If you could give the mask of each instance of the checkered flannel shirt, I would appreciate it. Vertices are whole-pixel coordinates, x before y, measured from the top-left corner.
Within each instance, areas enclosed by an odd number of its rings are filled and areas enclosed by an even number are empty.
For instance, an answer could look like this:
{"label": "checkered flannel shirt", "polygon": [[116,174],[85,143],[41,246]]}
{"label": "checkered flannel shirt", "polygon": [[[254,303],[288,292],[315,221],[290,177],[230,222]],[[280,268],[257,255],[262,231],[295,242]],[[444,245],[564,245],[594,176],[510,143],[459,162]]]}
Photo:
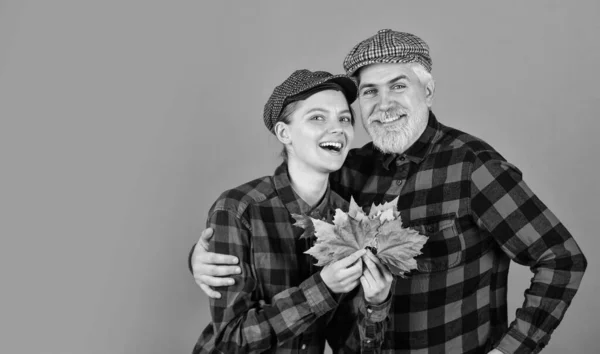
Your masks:
{"label": "checkered flannel shirt", "polygon": [[220,352],[225,353],[323,353],[326,340],[335,352],[359,352],[363,343],[362,352],[375,352],[382,343],[391,299],[379,305],[369,305],[365,303],[360,286],[350,293],[340,296],[330,293],[320,275],[320,268],[314,265],[315,260],[304,254],[314,240],[300,239],[303,229],[292,225],[295,221],[289,213],[302,214],[331,221],[337,207],[347,211],[348,203],[329,189],[320,204],[312,208],[296,195],[291,186],[285,163],[276,169],[274,176],[257,179],[222,194],[210,209],[207,227],[214,228],[214,235],[208,251],[238,256],[242,271],[241,275],[234,275],[235,285],[222,288],[220,299],[209,299],[212,321],[202,333],[194,349],[194,353]]}
{"label": "checkered flannel shirt", "polygon": [[[526,185],[519,170],[482,140],[443,125],[430,113],[428,126],[417,142],[402,155],[384,155],[376,150],[371,143],[350,152],[343,168],[330,176],[331,187],[348,201],[352,195],[361,207],[389,201],[399,196],[399,208],[404,226],[412,227],[430,237],[417,259],[418,270],[405,279],[397,279],[390,314],[391,322],[388,326],[382,349],[383,353],[486,353],[494,347],[505,353],[537,353],[546,345],[552,332],[558,325],[577,290],[587,263],[580,249],[568,231]],[[530,288],[525,293],[525,302],[516,314],[516,320],[509,325],[507,318],[507,276],[511,259],[519,264],[529,266],[534,274]]]}

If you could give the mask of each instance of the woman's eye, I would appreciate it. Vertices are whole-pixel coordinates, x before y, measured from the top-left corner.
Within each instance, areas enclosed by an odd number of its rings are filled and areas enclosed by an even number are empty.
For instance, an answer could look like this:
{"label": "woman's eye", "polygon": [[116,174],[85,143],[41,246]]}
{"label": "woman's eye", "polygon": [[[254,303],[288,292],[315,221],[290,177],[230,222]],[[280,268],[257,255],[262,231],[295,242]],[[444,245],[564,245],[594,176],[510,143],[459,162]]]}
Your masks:
{"label": "woman's eye", "polygon": [[403,84],[395,84],[397,85],[393,85],[392,88],[393,89],[397,90],[399,89],[403,89],[407,86]]}
{"label": "woman's eye", "polygon": [[341,116],[340,121],[345,122],[351,122],[351,117],[342,117]]}
{"label": "woman's eye", "polygon": [[324,117],[320,115],[315,115],[317,116],[314,116],[310,119],[315,120],[324,120]]}
{"label": "woman's eye", "polygon": [[373,89],[369,89],[364,91],[363,90],[362,95],[371,95],[375,93],[375,90]]}

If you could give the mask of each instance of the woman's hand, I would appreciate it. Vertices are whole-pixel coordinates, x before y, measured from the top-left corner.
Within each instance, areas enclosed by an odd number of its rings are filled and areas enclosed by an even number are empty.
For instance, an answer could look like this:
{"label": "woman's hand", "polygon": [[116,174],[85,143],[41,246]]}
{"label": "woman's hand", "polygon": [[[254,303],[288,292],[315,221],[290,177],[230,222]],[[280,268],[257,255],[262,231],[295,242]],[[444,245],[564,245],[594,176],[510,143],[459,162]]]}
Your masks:
{"label": "woman's hand", "polygon": [[368,303],[375,305],[383,303],[388,297],[394,277],[388,269],[380,262],[378,258],[369,251],[368,250],[362,259],[366,266],[365,270],[360,278],[360,282],[363,288],[365,299]]}
{"label": "woman's hand", "polygon": [[361,259],[367,250],[362,249],[340,260],[329,264],[322,269],[320,274],[326,286],[334,293],[347,293],[356,287],[362,274],[362,263]]}

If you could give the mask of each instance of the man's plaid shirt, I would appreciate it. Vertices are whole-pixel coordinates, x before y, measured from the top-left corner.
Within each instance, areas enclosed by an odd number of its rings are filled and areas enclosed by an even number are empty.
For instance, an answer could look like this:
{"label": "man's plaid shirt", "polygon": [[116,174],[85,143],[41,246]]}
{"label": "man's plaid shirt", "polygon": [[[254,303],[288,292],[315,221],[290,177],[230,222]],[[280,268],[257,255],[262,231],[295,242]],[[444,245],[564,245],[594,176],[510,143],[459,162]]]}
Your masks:
{"label": "man's plaid shirt", "polygon": [[[520,171],[482,140],[443,125],[430,113],[427,128],[417,142],[401,155],[385,155],[377,151],[371,143],[350,152],[343,168],[330,176],[331,187],[348,201],[352,195],[360,206],[386,202],[400,196],[398,205],[404,225],[412,227],[430,237],[418,259],[418,270],[405,279],[397,279],[390,315],[391,319],[383,344],[383,353],[485,353],[495,347],[505,353],[537,353],[546,345],[552,332],[558,325],[577,290],[586,266],[586,260],[574,239],[559,221],[524,183]],[[509,325],[507,318],[507,275],[511,260],[530,267],[534,274],[530,288],[525,293],[525,302],[516,314],[516,320]]]}
{"label": "man's plaid shirt", "polygon": [[391,298],[382,304],[375,306],[366,304],[359,285],[353,292],[340,296],[331,294],[320,276],[320,268],[314,266],[315,260],[304,254],[314,240],[300,239],[303,229],[293,226],[294,221],[290,213],[303,214],[316,218],[331,221],[337,207],[346,211],[349,204],[328,188],[324,197],[318,205],[312,208],[296,195],[291,186],[285,162],[276,169],[274,176],[257,179],[222,194],[210,209],[207,226],[215,230],[208,251],[238,256],[242,274],[233,276],[235,285],[222,288],[220,299],[210,299],[212,321],[203,332],[196,345],[193,353],[260,353],[264,352],[281,353],[323,353],[326,339],[335,352],[358,352],[362,348],[364,352],[375,350],[382,344]]}

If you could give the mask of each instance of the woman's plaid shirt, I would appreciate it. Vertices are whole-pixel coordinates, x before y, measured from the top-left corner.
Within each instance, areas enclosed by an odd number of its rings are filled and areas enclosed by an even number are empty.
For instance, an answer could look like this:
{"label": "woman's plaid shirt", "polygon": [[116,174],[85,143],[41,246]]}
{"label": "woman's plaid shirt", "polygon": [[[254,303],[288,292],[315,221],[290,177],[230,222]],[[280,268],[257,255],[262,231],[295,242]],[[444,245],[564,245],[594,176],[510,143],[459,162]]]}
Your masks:
{"label": "woman's plaid shirt", "polygon": [[[383,344],[383,352],[406,353],[485,353],[495,347],[506,353],[537,353],[548,341],[552,332],[558,325],[577,290],[586,266],[586,260],[572,236],[552,213],[524,183],[520,171],[482,140],[443,125],[430,113],[428,126],[418,141],[404,155],[382,155],[370,143],[350,153],[343,168],[330,176],[331,187],[348,201],[351,196],[362,206],[389,201],[399,196],[399,208],[404,225],[412,227],[430,237],[418,259],[418,270],[406,279],[397,279],[390,315],[391,319]],[[507,275],[511,260],[530,267],[534,274],[530,288],[525,291],[525,304],[516,312],[516,320],[509,325],[507,318]]]}
{"label": "woman's plaid shirt", "polygon": [[202,333],[193,353],[219,352],[224,353],[320,353],[324,352],[325,340],[337,352],[359,352],[361,348],[365,352],[376,350],[382,342],[391,300],[377,306],[366,305],[359,287],[345,296],[332,295],[320,276],[320,268],[314,266],[315,261],[303,253],[310,247],[309,240],[299,238],[304,230],[293,226],[294,220],[290,213],[303,214],[330,221],[337,207],[346,211],[349,204],[328,188],[323,200],[313,209],[296,195],[291,186],[285,163],[276,169],[274,176],[257,179],[222,194],[210,209],[207,227],[214,228],[214,236],[208,251],[238,256],[242,271],[241,275],[234,275],[235,285],[222,288],[220,299],[210,299],[212,321]]}

